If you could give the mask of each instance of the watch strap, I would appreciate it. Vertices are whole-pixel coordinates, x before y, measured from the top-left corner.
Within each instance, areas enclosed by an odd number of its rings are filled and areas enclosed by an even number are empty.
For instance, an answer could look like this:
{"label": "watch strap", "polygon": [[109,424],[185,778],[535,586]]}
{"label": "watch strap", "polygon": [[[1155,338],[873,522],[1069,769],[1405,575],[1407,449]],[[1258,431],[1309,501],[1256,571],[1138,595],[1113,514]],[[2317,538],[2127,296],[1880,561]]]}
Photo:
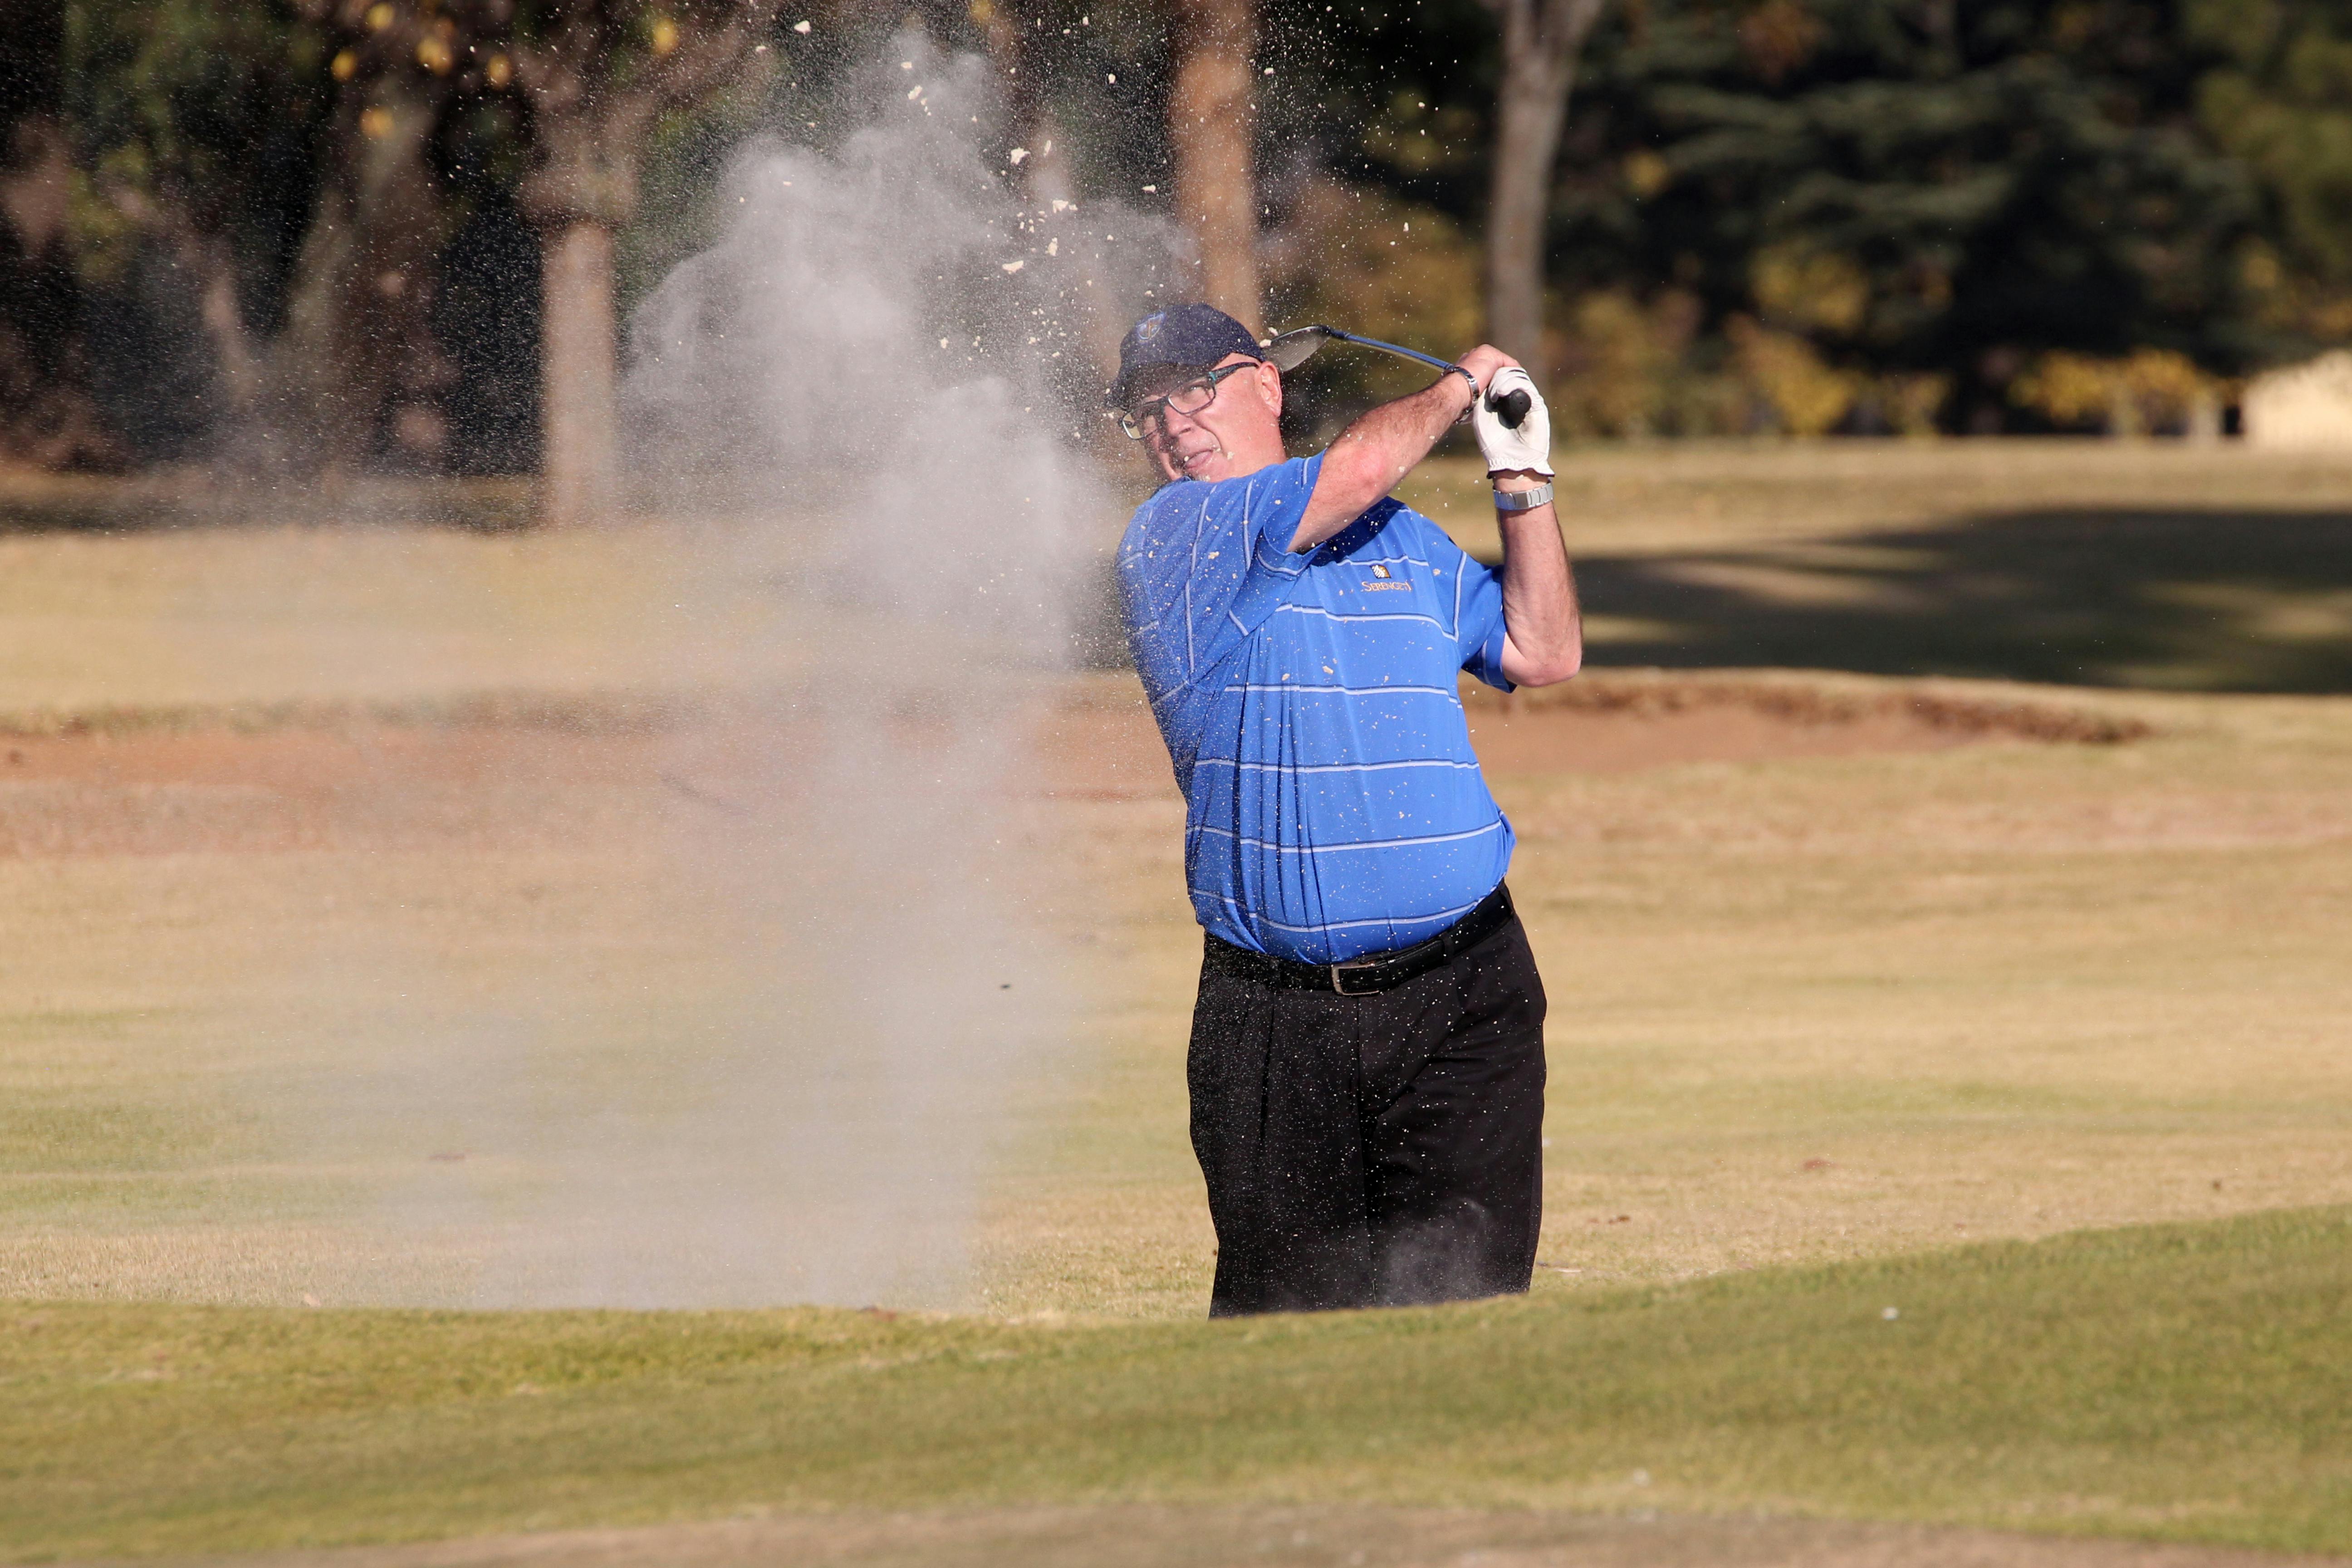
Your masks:
{"label": "watch strap", "polygon": [[1448,373],[1462,375],[1470,389],[1470,401],[1454,423],[1459,424],[1469,422],[1476,409],[1481,394],[1480,386],[1475,375],[1465,367],[1457,364],[1446,366]]}
{"label": "watch strap", "polygon": [[1497,489],[1494,493],[1494,504],[1499,511],[1513,512],[1529,510],[1549,503],[1554,500],[1555,487],[1552,482],[1548,482],[1525,491],[1505,491]]}

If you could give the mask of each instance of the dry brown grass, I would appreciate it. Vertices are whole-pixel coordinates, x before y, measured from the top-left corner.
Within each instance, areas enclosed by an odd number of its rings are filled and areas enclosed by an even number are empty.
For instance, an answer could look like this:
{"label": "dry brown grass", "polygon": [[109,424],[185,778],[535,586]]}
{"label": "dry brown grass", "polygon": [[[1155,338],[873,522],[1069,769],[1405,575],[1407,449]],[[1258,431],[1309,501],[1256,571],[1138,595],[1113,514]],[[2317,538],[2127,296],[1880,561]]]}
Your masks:
{"label": "dry brown grass", "polygon": [[[1522,840],[1513,878],[1553,994],[1547,1289],[2352,1197],[2352,1072],[2338,1044],[2352,987],[2339,953],[2352,873],[2352,700],[2161,696],[1807,673],[1603,673],[1553,698],[1479,708],[1497,787]],[[650,995],[688,1024],[726,996],[640,830],[676,800],[629,750],[635,731],[695,722],[697,694],[760,688],[794,668],[790,639],[732,637],[772,612],[742,552],[714,575],[696,538],[667,525],[576,538],[303,529],[0,539],[0,712],[49,773],[0,782],[0,1293],[268,1300],[428,1296],[457,1288],[486,1240],[439,1234],[386,1261],[384,1231],[353,1198],[383,1173],[288,1152],[265,1085],[332,1067],[337,1014],[420,972],[457,1007],[555,976],[583,1010],[642,1018]],[[1181,891],[1181,811],[1130,679],[1107,676],[1038,722],[1057,781],[1014,809],[1083,1003],[1074,1053],[1025,1086],[994,1177],[971,1304],[1002,1313],[1192,1314],[1204,1297],[1211,1242],[1183,1130],[1181,1058],[1198,940]],[[1580,454],[1575,532],[1615,549],[1779,539],[2095,493],[2208,495],[2218,504],[2329,505],[2348,481],[2328,464],[2060,444]],[[333,789],[131,759],[167,741],[217,749],[242,724],[258,758],[291,724],[373,761]],[[357,973],[320,954],[394,954]]]}

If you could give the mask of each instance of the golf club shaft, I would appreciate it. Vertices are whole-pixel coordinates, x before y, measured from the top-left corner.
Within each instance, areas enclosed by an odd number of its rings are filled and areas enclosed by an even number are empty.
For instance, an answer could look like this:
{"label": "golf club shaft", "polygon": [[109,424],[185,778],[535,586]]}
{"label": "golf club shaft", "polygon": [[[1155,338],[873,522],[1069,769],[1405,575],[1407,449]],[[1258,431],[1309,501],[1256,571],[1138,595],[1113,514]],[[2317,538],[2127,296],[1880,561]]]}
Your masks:
{"label": "golf club shaft", "polygon": [[[1444,372],[1452,372],[1461,368],[1453,363],[1396,344],[1327,328],[1327,331],[1336,340],[1384,352],[1429,365]],[[1498,398],[1489,397],[1488,405],[1507,426],[1516,429],[1525,419],[1531,405],[1525,393],[1514,391]]]}

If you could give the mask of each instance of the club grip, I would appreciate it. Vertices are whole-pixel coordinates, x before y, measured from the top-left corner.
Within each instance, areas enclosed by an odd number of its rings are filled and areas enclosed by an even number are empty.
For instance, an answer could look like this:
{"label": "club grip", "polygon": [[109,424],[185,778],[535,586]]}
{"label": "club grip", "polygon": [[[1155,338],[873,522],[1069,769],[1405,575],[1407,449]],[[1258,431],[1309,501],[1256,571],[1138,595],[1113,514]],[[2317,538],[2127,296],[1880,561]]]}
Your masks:
{"label": "club grip", "polygon": [[1525,391],[1514,390],[1498,396],[1489,394],[1486,401],[1489,410],[1495,413],[1507,427],[1517,429],[1524,422],[1531,409],[1531,400]]}

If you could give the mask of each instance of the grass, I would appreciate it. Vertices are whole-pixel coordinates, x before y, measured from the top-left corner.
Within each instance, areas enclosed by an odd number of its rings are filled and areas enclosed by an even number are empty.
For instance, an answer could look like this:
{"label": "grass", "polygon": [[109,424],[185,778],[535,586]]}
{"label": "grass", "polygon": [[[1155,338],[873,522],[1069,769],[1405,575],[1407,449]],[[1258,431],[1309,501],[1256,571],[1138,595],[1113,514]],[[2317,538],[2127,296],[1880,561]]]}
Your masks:
{"label": "grass", "polygon": [[1262,1321],[1066,1328],[814,1310],[719,1314],[475,1314],[60,1306],[0,1308],[1,1549],[16,1557],[211,1552],[705,1516],[743,1508],[974,1507],[1118,1498],[1189,1503],[1352,1501],[1525,1508],[1779,1510],[2346,1552],[2352,1537],[2352,1209],[2269,1213],[2211,1225],[2116,1230],[1817,1268],[1768,1270],[1680,1286],[1444,1309]]}
{"label": "grass", "polygon": [[[2352,1551],[2345,1313],[2352,1184],[2352,725],[2337,548],[2352,480],[2330,463],[2052,443],[1580,454],[1562,469],[1604,662],[1787,664],[1863,707],[1901,699],[1885,672],[2080,677],[2107,691],[1951,682],[1956,703],[2054,702],[2140,739],[1496,776],[1520,841],[1512,876],[1552,997],[1546,1236],[1535,1296],[1472,1309],[1241,1325],[1200,1324],[1212,1247],[1183,1129],[1182,1058],[1198,938],[1181,892],[1181,807],[1166,797],[1034,802],[1006,817],[1073,1000],[1065,1055],[1031,1057],[996,1131],[966,1275],[943,1261],[940,1291],[972,1315],[422,1313],[359,1304],[467,1300],[487,1233],[402,1225],[394,1200],[426,1180],[498,1181],[499,1169],[320,1134],[320,1089],[499,1026],[584,1047],[615,1103],[674,1092],[672,1042],[712,1037],[740,1004],[724,911],[667,880],[637,782],[470,781],[483,820],[534,831],[242,853],[0,855],[0,1556],[209,1551],[791,1508],[1168,1500],[1780,1510]],[[744,544],[663,524],[575,537],[278,527],[0,537],[0,744],[127,744],[189,730],[485,721],[628,730],[800,668]],[[2149,510],[2088,545],[2083,516],[2098,508]],[[131,784],[123,811],[203,797]],[[1133,702],[1125,677],[1101,677],[1096,701]]]}
{"label": "grass", "polygon": [[[2327,692],[2352,689],[2352,463],[2330,455],[2294,458],[2231,447],[2053,440],[1678,447],[1572,452],[1561,462],[1562,513],[1589,606],[1594,663],[1686,668],[1790,665],[1908,676],[1933,673],[2148,689]],[[1495,525],[1475,464],[1429,465],[1402,493],[1456,531],[1473,552],[1493,559]]]}
{"label": "grass", "polygon": [[[1582,1273],[1544,1279],[1560,1291],[2135,1222],[2205,1220],[2274,1205],[2352,1201],[2352,1068],[2339,1046],[2352,986],[2339,951],[2352,911],[2352,712],[2328,699],[2102,698],[2157,733],[2116,747],[1990,742],[1949,751],[1496,779],[1521,840],[1513,876],[1553,998],[1545,1258]],[[330,1088],[495,1017],[529,1037],[582,1038],[667,1082],[667,1041],[722,1027],[740,992],[710,955],[728,931],[650,857],[620,794],[594,836],[484,847],[0,859],[0,952],[18,954],[0,991],[0,1294],[278,1302],[463,1300],[469,1243],[404,1231],[365,1195],[477,1168],[423,1165],[440,1144],[309,1136]],[[1058,879],[1054,933],[1075,974],[1074,1058],[1032,1059],[989,1173],[974,1277],[949,1298],[990,1311],[1192,1317],[1204,1300],[1211,1246],[1183,1126],[1182,1060],[1197,942],[1181,894],[1177,806],[1149,801],[1057,804],[1024,818],[1025,859]]]}

